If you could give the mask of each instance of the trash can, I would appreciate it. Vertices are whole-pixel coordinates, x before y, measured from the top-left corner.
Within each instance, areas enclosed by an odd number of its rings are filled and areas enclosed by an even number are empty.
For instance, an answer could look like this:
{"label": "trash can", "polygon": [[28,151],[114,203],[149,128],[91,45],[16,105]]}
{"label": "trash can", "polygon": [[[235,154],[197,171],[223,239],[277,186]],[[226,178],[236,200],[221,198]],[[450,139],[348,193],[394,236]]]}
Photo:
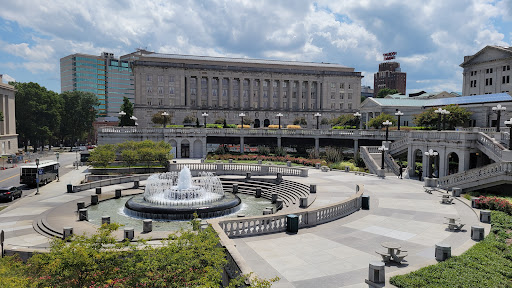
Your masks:
{"label": "trash can", "polygon": [[369,210],[369,206],[370,206],[369,202],[370,200],[370,196],[368,195],[363,195],[362,198],[362,209],[365,210]]}
{"label": "trash can", "polygon": [[286,223],[287,227],[286,231],[290,233],[297,233],[298,231],[299,218],[298,216],[293,214],[289,214],[288,216],[287,214],[287,221]]}
{"label": "trash can", "polygon": [[73,188],[72,184],[67,184],[67,193],[73,193]]}

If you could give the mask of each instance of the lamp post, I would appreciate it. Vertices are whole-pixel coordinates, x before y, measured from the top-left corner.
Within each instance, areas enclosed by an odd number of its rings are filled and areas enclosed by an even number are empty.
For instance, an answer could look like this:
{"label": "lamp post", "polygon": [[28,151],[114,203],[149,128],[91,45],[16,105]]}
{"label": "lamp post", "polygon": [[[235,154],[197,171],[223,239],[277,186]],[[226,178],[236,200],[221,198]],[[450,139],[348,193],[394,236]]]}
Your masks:
{"label": "lamp post", "polygon": [[428,149],[430,150],[424,153],[428,158],[428,163],[427,163],[429,171],[428,169],[429,174],[428,172],[430,178],[433,178],[433,174],[432,167],[431,158],[437,156],[438,154],[438,152],[434,151],[432,149]]}
{"label": "lamp post", "polygon": [[381,169],[384,169],[385,150],[386,151],[390,148],[385,147],[383,143],[383,145],[377,149],[382,152],[381,157]]}
{"label": "lamp post", "polygon": [[381,124],[386,127],[386,132],[385,139],[386,143],[388,140],[389,126],[393,125],[391,124],[393,123],[388,120],[387,120]]}
{"label": "lamp post", "polygon": [[355,127],[356,125],[356,131],[359,127],[359,120],[361,116],[361,113],[357,112],[356,111],[353,115],[356,119],[356,123]]}
{"label": "lamp post", "polygon": [[502,104],[497,104],[497,106],[493,107],[492,106],[492,111],[496,113],[497,113],[496,130],[496,132],[500,132],[500,128],[501,122],[500,124],[501,111],[505,111],[506,107],[500,105]]}
{"label": "lamp post", "polygon": [[443,124],[443,130],[445,130],[446,117],[450,114],[450,111],[446,110],[447,109],[443,109],[441,114],[443,115],[443,122],[442,120]]}
{"label": "lamp post", "polygon": [[239,117],[241,117],[241,129],[245,128],[244,127],[243,120],[243,118],[246,116],[243,112],[239,114]]}
{"label": "lamp post", "polygon": [[276,116],[278,117],[278,129],[281,129],[281,117],[283,117],[283,114],[282,113],[278,113]]}
{"label": "lamp post", "polygon": [[400,130],[400,119],[402,115],[403,117],[404,113],[399,110],[395,113],[395,116],[399,117],[398,118],[398,126],[397,130]]}
{"label": "lamp post", "polygon": [[207,121],[206,123],[207,117],[210,115],[208,113],[204,112],[205,113],[202,113],[203,118],[204,116],[204,126],[206,129]]}
{"label": "lamp post", "polygon": [[118,114],[120,115],[120,124],[122,124],[122,119],[126,114],[126,112],[122,111],[121,110]]}
{"label": "lamp post", "polygon": [[509,135],[509,150],[512,150],[512,118],[509,120],[504,121],[504,124],[508,127],[510,128]]}
{"label": "lamp post", "polygon": [[316,129],[319,129],[319,119],[321,116],[321,114],[317,112],[317,113],[314,114],[314,117],[316,117],[316,123],[317,121],[316,125]]}
{"label": "lamp post", "polygon": [[438,125],[437,130],[440,131],[441,131],[441,118],[443,109],[441,108],[437,108],[439,109],[434,110],[435,113],[439,115],[438,118]]}
{"label": "lamp post", "polygon": [[137,126],[136,123],[136,122],[138,119],[138,118],[132,115],[130,118],[130,119],[134,121],[134,125]]}
{"label": "lamp post", "polygon": [[164,118],[163,124],[163,128],[167,127],[166,126],[166,118],[169,114],[165,111],[161,114]]}
{"label": "lamp post", "polygon": [[[61,181],[60,180],[59,172],[60,164],[59,162],[57,169],[57,182]],[[58,163],[59,160],[59,152],[56,152],[56,159]]]}
{"label": "lamp post", "polygon": [[38,170],[39,163],[39,159],[38,157],[35,161],[36,165],[36,191],[35,195],[39,195],[39,168]]}

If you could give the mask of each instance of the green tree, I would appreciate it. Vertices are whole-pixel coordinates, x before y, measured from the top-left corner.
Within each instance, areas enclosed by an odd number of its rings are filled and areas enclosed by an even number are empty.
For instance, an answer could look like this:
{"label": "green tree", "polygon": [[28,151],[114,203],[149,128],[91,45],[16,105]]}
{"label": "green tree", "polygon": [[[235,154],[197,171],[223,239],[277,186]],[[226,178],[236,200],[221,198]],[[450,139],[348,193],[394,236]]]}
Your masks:
{"label": "green tree", "polygon": [[119,126],[135,126],[135,120],[131,119],[133,115],[133,103],[131,103],[127,97],[123,97],[123,103],[120,107],[121,111],[125,112],[125,115],[119,116]]}
{"label": "green tree", "polygon": [[395,94],[399,92],[397,89],[384,88],[378,91],[377,98],[383,98],[389,95]]}
{"label": "green tree", "polygon": [[12,85],[17,89],[15,96],[16,129],[21,140],[27,152],[29,141],[36,150],[39,145],[44,146],[46,139],[51,144],[52,140],[58,135],[62,117],[59,112],[61,104],[58,94],[43,87],[36,83],[20,83],[16,82]]}
{"label": "green tree", "polygon": [[307,124],[307,122],[305,118],[303,117],[298,117],[294,119],[293,124],[293,125],[297,125],[306,126]]}
{"label": "green tree", "polygon": [[356,124],[356,118],[351,114],[343,114],[331,120],[331,124],[334,126],[355,126]]}
{"label": "green tree", "polygon": [[[453,129],[457,126],[467,126],[470,120],[471,113],[464,108],[457,105],[452,104],[441,108],[451,112],[447,115],[442,115],[445,117],[446,129]],[[427,127],[431,129],[436,129],[437,127],[440,115],[433,112],[439,107],[434,107],[414,116],[413,122],[418,126]]]}
{"label": "green tree", "polygon": [[106,144],[104,145],[100,145],[93,150],[91,151],[89,159],[93,166],[107,167],[110,163],[114,162],[116,158],[116,154],[115,152],[116,148],[115,145],[110,144]]}
{"label": "green tree", "polygon": [[163,125],[165,120],[165,124],[167,123],[171,123],[171,119],[170,115],[164,117],[162,114],[165,111],[161,111],[152,115],[152,123],[157,124]]}
{"label": "green tree", "polygon": [[129,168],[130,169],[136,162],[137,164],[138,157],[137,153],[135,150],[127,149],[128,150],[123,150],[121,153],[122,160],[124,161]]}
{"label": "green tree", "polygon": [[219,124],[223,125],[226,119],[224,118],[217,118],[214,122],[214,124]]}
{"label": "green tree", "polygon": [[192,115],[188,115],[184,117],[183,124],[190,124],[195,122],[196,121],[196,117]]}
{"label": "green tree", "polygon": [[62,119],[61,124],[61,140],[69,140],[72,144],[84,138],[93,128],[93,122],[95,121],[97,113],[97,108],[99,104],[98,98],[93,93],[78,91],[68,91],[61,93],[63,103],[61,111],[61,115]]}
{"label": "green tree", "polygon": [[397,122],[397,121],[394,116],[385,113],[381,113],[379,116],[375,117],[368,121],[367,125],[376,129],[383,127],[382,123],[388,120],[393,123],[394,126]]}

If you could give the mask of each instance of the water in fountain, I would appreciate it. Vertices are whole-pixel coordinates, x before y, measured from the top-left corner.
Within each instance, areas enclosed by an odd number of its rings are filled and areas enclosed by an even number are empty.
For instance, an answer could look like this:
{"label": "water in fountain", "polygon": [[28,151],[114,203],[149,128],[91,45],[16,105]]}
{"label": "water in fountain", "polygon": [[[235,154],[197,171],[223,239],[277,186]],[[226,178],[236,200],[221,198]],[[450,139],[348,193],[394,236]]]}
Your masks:
{"label": "water in fountain", "polygon": [[209,172],[200,172],[198,177],[192,178],[189,168],[185,166],[179,173],[173,172],[162,173],[151,175],[147,180],[144,195],[144,200],[150,203],[169,206],[190,206],[211,203],[219,200],[224,197],[224,193],[221,182],[218,177]]}

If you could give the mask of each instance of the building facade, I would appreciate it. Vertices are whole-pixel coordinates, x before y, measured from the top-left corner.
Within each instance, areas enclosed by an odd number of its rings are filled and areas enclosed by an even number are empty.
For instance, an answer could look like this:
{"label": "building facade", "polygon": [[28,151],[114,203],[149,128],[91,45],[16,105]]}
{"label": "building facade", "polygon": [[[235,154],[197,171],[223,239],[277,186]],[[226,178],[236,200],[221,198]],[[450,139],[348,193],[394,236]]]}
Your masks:
{"label": "building facade", "polygon": [[15,105],[15,88],[10,85],[2,83],[2,76],[0,73],[0,110],[3,116],[3,120],[0,123],[0,153],[3,155],[9,154],[7,155],[15,154],[18,150],[18,140],[16,130]]}
{"label": "building facade", "polygon": [[512,72],[511,68],[512,64],[512,47],[487,46],[475,54],[464,57],[464,62],[459,66],[463,68],[463,90],[462,92],[464,96],[499,93],[511,93],[512,89],[512,81],[511,83]]}
{"label": "building facade", "polygon": [[72,54],[60,59],[61,83],[61,91],[77,91],[90,92],[96,95],[99,100],[99,117],[114,116],[118,116],[123,101],[123,97],[127,97],[134,104],[134,86],[133,75],[128,60],[123,57],[116,59],[112,53],[103,52],[101,56],[97,56],[84,54]]}
{"label": "building facade", "polygon": [[322,118],[332,118],[344,113],[352,113],[360,108],[361,74],[352,68],[336,64],[212,57],[176,55],[152,53],[133,53],[131,59],[135,82],[135,100],[134,113],[142,127],[152,126],[151,118],[155,113],[169,112],[171,124],[182,124],[186,116],[198,117],[203,124],[202,113],[207,112],[210,123],[220,118],[225,118],[228,124],[239,124],[241,120],[239,114],[244,113],[248,119],[252,120],[254,127],[264,127],[278,123],[277,113],[283,114],[280,118],[282,126],[290,124],[297,118],[306,118],[309,128],[316,124],[315,114],[320,113]]}
{"label": "building facade", "polygon": [[401,72],[400,63],[396,62],[384,62],[379,64],[379,71],[374,74],[374,97],[377,97],[379,91],[385,88],[394,89],[398,90],[399,94],[406,94],[406,72]]}

